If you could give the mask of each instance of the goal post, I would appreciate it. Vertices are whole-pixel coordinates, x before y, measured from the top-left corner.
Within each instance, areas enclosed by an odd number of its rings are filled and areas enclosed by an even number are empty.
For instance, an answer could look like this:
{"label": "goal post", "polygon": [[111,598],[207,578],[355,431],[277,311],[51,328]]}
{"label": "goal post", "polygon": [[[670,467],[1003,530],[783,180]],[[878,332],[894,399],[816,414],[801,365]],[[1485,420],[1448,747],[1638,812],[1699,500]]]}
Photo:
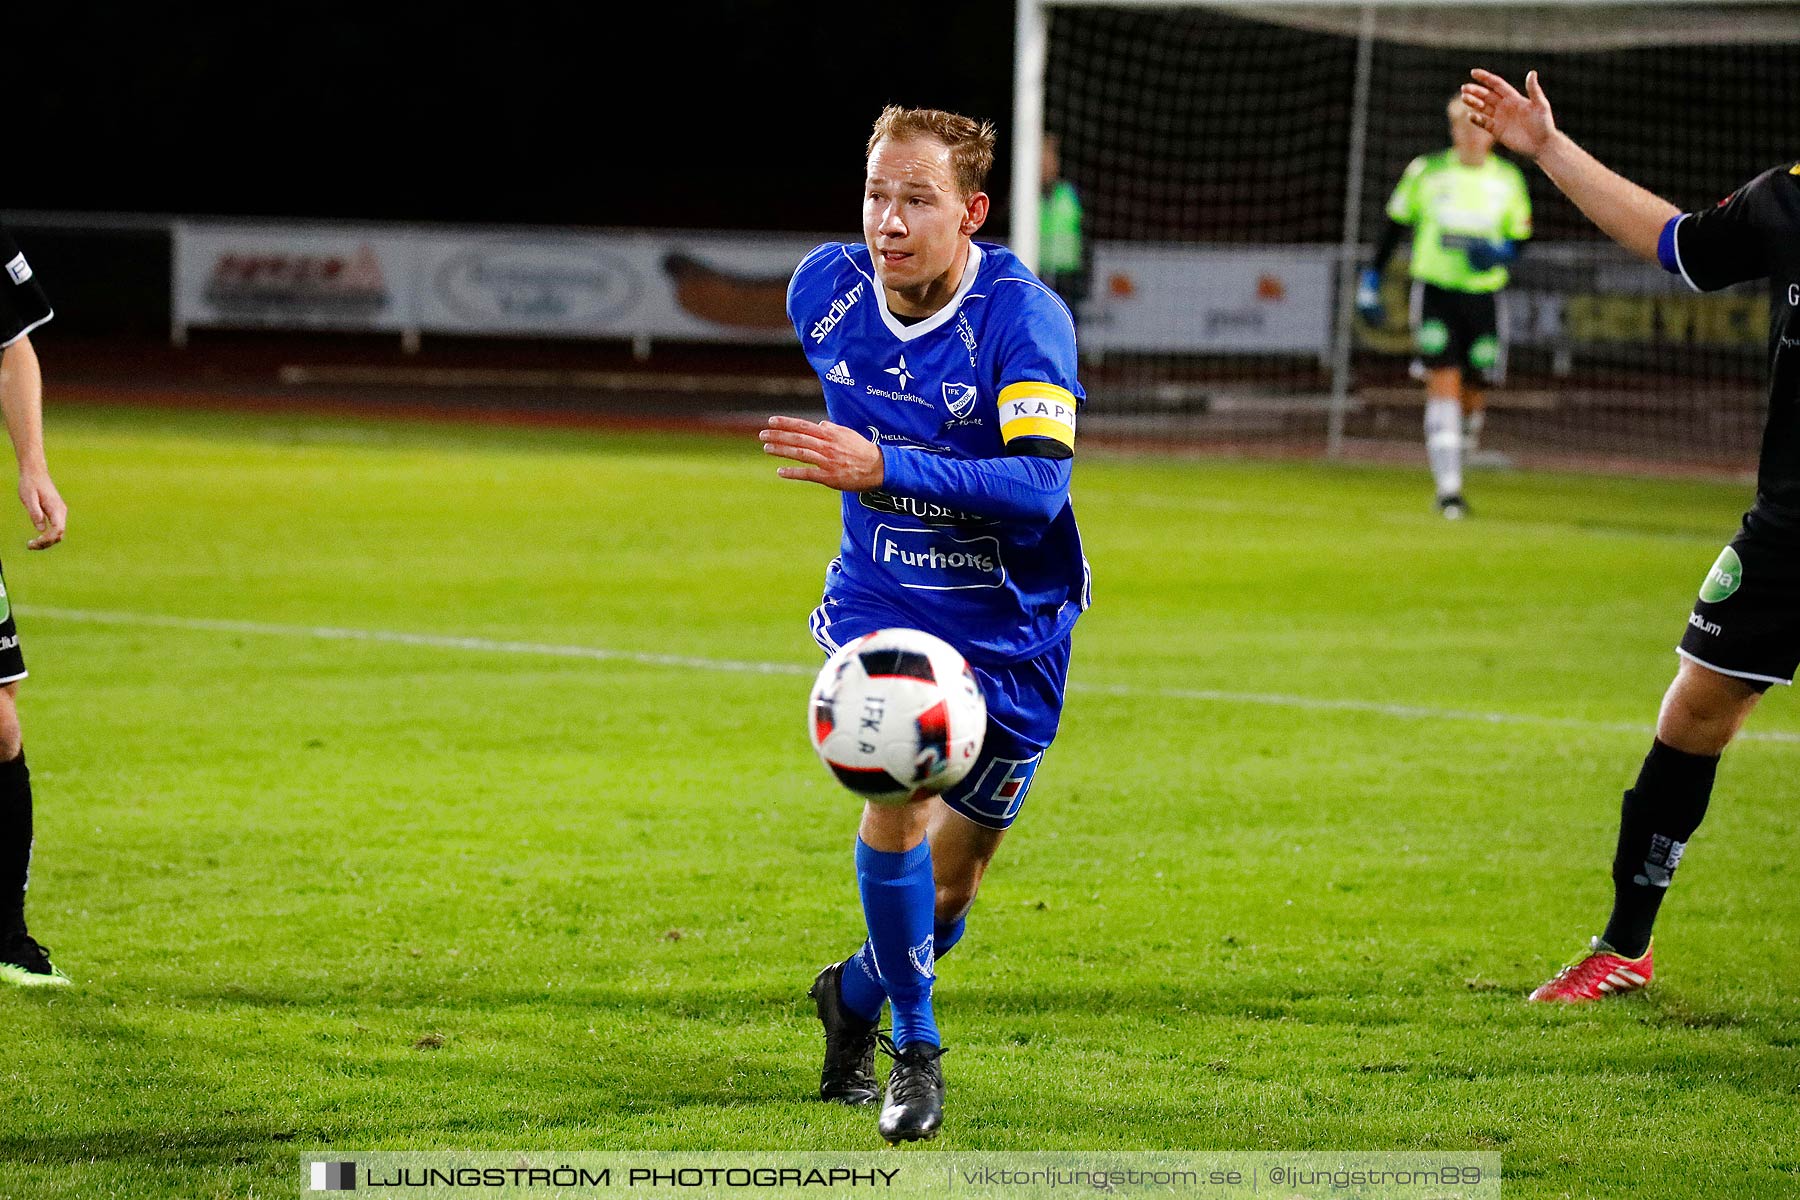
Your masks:
{"label": "goal post", "polygon": [[[1075,300],[1092,427],[1137,440],[1313,453],[1410,451],[1423,392],[1409,374],[1405,273],[1398,257],[1388,273],[1389,322],[1376,329],[1354,314],[1354,273],[1385,225],[1384,203],[1408,160],[1448,146],[1443,107],[1473,65],[1516,77],[1540,68],[1563,127],[1608,164],[1686,209],[1709,204],[1762,169],[1800,156],[1800,5],[1767,0],[1432,3],[1224,0],[1151,4],[1128,0],[1018,0],[1011,199],[1011,244],[1029,264],[1039,255],[1040,150],[1053,134],[1063,177],[1080,197],[1090,267]],[[1668,458],[1735,467],[1754,451],[1761,427],[1764,296],[1753,287],[1699,298],[1608,244],[1535,170],[1527,169],[1537,230],[1504,295],[1508,384],[1491,392],[1490,441],[1503,449],[1598,464]]]}

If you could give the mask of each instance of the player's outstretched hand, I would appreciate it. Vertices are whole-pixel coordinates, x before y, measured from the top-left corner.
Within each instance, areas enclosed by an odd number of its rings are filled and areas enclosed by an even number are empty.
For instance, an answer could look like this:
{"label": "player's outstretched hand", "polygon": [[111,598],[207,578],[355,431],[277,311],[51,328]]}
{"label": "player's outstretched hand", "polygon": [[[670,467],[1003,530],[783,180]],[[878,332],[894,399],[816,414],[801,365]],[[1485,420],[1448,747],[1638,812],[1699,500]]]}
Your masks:
{"label": "player's outstretched hand", "polygon": [[884,466],[879,447],[853,429],[830,422],[818,423],[798,418],[773,415],[759,435],[765,452],[805,465],[780,467],[777,473],[781,478],[814,482],[840,491],[863,492],[880,486],[884,478]]}
{"label": "player's outstretched hand", "polygon": [[1508,149],[1534,160],[1548,147],[1556,132],[1552,109],[1534,71],[1527,72],[1526,93],[1522,94],[1502,77],[1478,67],[1470,72],[1474,82],[1462,84],[1461,95],[1477,126],[1489,132]]}
{"label": "player's outstretched hand", "polygon": [[38,534],[27,543],[28,550],[40,550],[48,548],[62,541],[67,523],[67,506],[48,474],[27,474],[21,476],[19,484],[20,498]]}

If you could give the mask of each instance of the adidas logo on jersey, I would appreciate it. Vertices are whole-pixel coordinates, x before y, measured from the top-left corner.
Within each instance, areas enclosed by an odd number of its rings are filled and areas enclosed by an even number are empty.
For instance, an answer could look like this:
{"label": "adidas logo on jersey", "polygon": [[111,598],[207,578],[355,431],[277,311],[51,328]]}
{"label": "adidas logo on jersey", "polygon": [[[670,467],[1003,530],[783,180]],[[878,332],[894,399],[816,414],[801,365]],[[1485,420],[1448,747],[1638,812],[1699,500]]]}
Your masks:
{"label": "adidas logo on jersey", "polygon": [[849,372],[846,361],[840,360],[826,375],[826,379],[831,382],[848,386],[854,386],[855,381]]}

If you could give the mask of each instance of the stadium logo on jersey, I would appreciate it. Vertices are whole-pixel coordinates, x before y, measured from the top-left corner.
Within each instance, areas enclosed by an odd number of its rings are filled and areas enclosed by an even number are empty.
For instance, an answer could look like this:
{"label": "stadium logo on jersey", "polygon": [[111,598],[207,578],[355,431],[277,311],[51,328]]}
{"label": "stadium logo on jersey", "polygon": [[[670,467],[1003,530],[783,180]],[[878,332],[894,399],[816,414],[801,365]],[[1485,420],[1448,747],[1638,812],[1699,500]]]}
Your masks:
{"label": "stadium logo on jersey", "polygon": [[952,415],[959,419],[967,416],[973,407],[977,396],[976,385],[957,383],[943,383],[942,388],[944,400]]}
{"label": "stadium logo on jersey", "polygon": [[905,389],[914,377],[909,371],[904,355],[900,355],[899,366],[885,369],[885,373],[897,377],[899,389]]}
{"label": "stadium logo on jersey", "polygon": [[6,272],[15,285],[21,285],[32,279],[33,271],[23,253],[19,253],[6,264]]}
{"label": "stadium logo on jersey", "polygon": [[935,529],[909,529],[878,525],[872,540],[872,557],[905,589],[940,591],[1003,588],[1007,579],[997,537],[957,538]]}
{"label": "stadium logo on jersey", "polygon": [[1710,603],[1718,603],[1730,597],[1740,586],[1743,578],[1744,568],[1738,555],[1732,547],[1727,546],[1710,569],[1699,594],[1701,600]]}
{"label": "stadium logo on jersey", "polygon": [[844,360],[840,360],[837,364],[828,371],[825,377],[827,381],[853,387],[855,380],[851,376]]}
{"label": "stadium logo on jersey", "polygon": [[822,342],[835,326],[861,298],[866,284],[859,281],[853,288],[835,300],[825,314],[811,327],[809,334],[816,343]]}

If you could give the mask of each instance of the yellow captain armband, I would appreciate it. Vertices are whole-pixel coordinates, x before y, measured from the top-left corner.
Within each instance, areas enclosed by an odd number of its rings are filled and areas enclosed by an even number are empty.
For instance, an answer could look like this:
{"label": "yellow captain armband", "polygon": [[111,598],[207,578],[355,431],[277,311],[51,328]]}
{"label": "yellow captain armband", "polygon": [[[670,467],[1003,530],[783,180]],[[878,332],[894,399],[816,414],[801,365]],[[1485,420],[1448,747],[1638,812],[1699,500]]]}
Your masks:
{"label": "yellow captain armband", "polygon": [[998,401],[999,428],[1002,440],[1009,453],[1057,458],[1072,457],[1077,423],[1077,402],[1070,390],[1042,381],[1024,381],[1009,385],[1001,390]]}

